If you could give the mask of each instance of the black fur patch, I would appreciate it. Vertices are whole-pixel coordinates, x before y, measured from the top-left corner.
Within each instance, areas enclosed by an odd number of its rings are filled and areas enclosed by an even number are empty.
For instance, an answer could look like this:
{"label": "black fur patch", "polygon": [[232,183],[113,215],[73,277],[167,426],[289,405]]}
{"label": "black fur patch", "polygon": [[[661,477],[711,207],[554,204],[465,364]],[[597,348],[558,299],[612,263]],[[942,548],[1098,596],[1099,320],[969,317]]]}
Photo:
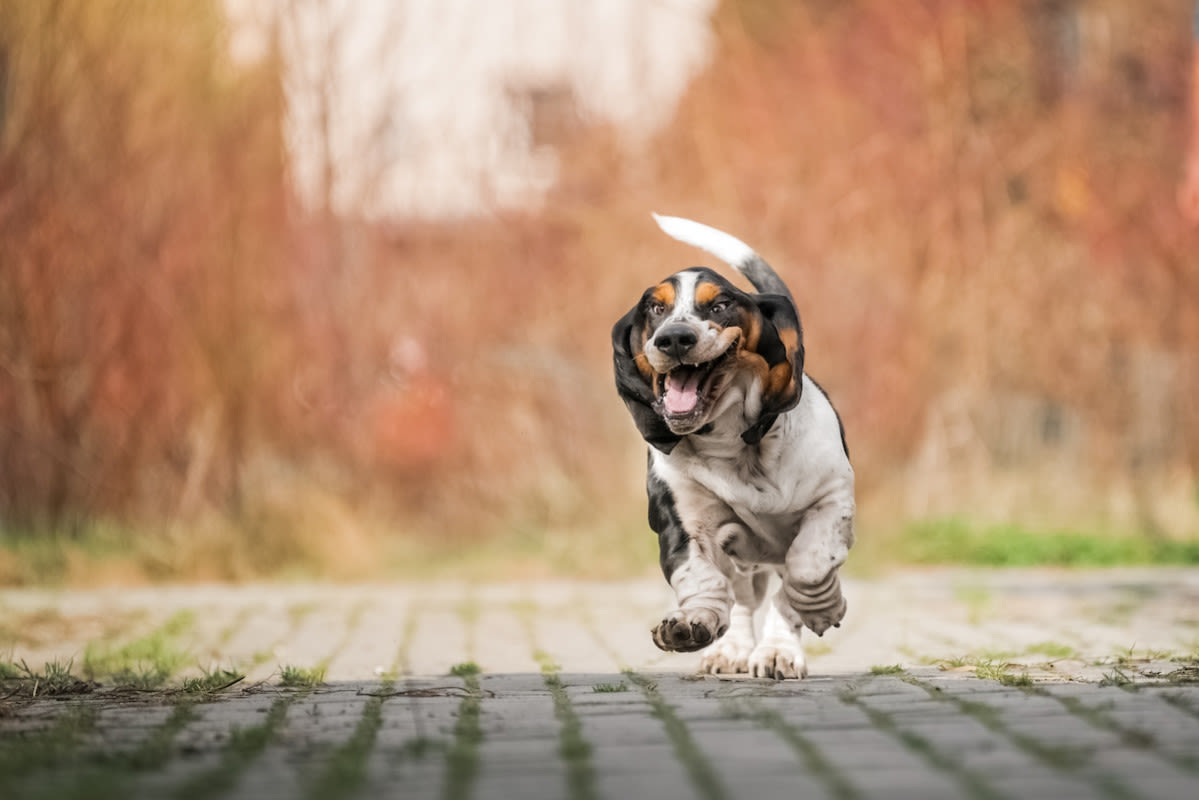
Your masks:
{"label": "black fur patch", "polygon": [[688,559],[690,536],[684,528],[676,507],[673,495],[668,485],[654,473],[651,464],[647,468],[648,519],[650,527],[659,535],[660,565],[665,578],[669,584],[674,571]]}

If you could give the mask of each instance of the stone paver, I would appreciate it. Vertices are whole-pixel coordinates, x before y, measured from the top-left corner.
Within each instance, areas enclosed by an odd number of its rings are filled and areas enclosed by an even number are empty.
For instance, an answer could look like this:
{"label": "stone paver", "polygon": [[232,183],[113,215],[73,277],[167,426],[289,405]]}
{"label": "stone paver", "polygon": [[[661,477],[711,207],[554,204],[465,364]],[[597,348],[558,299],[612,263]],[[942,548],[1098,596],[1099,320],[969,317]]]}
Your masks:
{"label": "stone paver", "polygon": [[[595,583],[208,586],[85,591],[0,591],[0,661],[43,673],[51,661],[82,675],[99,652],[121,654],[138,669],[173,653],[166,688],[141,692],[105,674],[91,691],[45,696],[46,686],[11,677],[0,684],[0,798],[307,798],[396,796],[426,798],[905,798],[1170,798],[1199,796],[1199,569],[1083,572],[932,570],[845,581],[851,611],[843,627],[809,642],[809,680],[780,682],[695,676],[700,656],[663,654],[650,643],[649,628],[670,606],[670,592],[659,580]],[[182,683],[221,667],[247,677],[214,693],[183,693]],[[325,671],[319,686],[283,685],[283,667]]]}

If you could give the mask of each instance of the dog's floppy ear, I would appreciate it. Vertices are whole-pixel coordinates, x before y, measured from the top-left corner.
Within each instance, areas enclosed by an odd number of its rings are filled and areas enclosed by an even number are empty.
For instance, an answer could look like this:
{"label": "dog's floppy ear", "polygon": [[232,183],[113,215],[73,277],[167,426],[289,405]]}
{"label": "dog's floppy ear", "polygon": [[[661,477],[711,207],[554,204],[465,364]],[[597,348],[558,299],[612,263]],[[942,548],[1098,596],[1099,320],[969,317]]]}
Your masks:
{"label": "dog's floppy ear", "polygon": [[762,411],[757,421],[742,434],[742,439],[749,445],[757,444],[769,430],[779,415],[795,407],[800,400],[803,384],[804,350],[801,325],[796,308],[788,296],[774,294],[761,294],[753,298],[762,317],[756,351],[766,362],[768,370],[762,390]]}
{"label": "dog's floppy ear", "polygon": [[637,356],[642,354],[642,342],[633,340],[645,323],[639,303],[616,323],[612,331],[613,359],[616,385],[618,392],[628,409],[639,432],[648,443],[664,453],[670,453],[681,438],[670,430],[661,416],[652,409],[656,400],[651,383],[652,374],[642,358],[643,367],[638,365]]}

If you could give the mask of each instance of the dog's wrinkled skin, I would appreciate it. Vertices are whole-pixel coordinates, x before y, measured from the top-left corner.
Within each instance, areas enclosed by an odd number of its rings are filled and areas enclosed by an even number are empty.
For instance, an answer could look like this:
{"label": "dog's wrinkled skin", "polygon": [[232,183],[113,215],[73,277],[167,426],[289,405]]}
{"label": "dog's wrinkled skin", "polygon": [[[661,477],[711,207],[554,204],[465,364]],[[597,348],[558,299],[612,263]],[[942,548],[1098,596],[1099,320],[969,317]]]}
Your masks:
{"label": "dog's wrinkled skin", "polygon": [[[662,650],[687,652],[705,649],[701,669],[713,673],[747,673],[756,677],[801,678],[808,673],[798,633],[803,626],[819,635],[840,623],[847,609],[837,574],[854,540],[854,477],[840,421],[825,393],[803,372],[804,352],[799,317],[789,290],[759,255],[729,235],[688,220],[655,216],[667,234],[715,254],[744,274],[760,293],[747,294],[708,268],[686,269],[647,289],[638,303],[613,328],[612,338],[617,389],[643,438],[650,444],[648,471],[649,523],[659,536],[661,565],[679,606],[652,629],[653,642]],[[755,633],[754,612],[763,602],[772,573],[782,582],[766,612],[760,637]]]}

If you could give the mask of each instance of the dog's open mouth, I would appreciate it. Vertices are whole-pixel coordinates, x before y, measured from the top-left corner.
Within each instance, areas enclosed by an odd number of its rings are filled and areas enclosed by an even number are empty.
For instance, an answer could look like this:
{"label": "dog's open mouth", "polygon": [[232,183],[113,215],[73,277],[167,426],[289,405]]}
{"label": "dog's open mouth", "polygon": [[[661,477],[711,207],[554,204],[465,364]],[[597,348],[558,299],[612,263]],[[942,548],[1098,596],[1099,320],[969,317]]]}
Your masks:
{"label": "dog's open mouth", "polygon": [[735,347],[730,347],[727,351],[716,358],[702,364],[694,365],[682,364],[659,376],[659,402],[662,415],[669,421],[684,421],[701,417],[718,392],[722,372],[721,368],[728,360]]}
{"label": "dog's open mouth", "polygon": [[664,392],[662,396],[663,407],[666,413],[675,416],[685,416],[695,411],[700,401],[700,386],[711,370],[708,365],[694,366],[682,365],[674,369],[664,377]]}

